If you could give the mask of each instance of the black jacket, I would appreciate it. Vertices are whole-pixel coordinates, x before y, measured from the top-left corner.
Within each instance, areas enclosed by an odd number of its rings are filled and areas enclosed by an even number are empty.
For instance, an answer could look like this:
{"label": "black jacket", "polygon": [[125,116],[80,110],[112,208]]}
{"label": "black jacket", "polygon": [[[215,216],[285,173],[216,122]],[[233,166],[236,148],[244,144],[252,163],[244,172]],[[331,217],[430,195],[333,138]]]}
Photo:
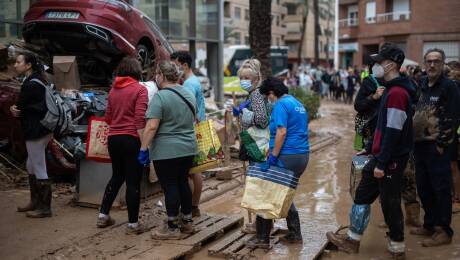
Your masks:
{"label": "black jacket", "polygon": [[437,146],[441,148],[447,148],[453,141],[454,135],[459,118],[460,111],[459,107],[460,103],[460,95],[459,90],[455,82],[449,79],[445,75],[441,75],[440,77],[432,87],[429,87],[428,82],[428,78],[424,77],[421,81],[421,94],[417,104],[414,119],[414,125],[415,141],[418,142],[429,141],[436,142]]}
{"label": "black jacket", "polygon": [[377,161],[377,167],[380,169],[385,169],[391,161],[391,160],[407,156],[413,147],[413,127],[412,123],[413,109],[413,104],[416,94],[416,89],[414,84],[407,76],[401,75],[401,76],[385,83],[385,90],[380,103],[378,114],[377,126],[372,140],[368,145],[366,150],[371,152],[375,157]]}
{"label": "black jacket", "polygon": [[[378,86],[375,83],[369,76],[364,79],[359,90],[355,99],[354,107],[357,112],[364,117],[372,120],[369,123],[370,130],[372,135],[375,129],[377,121],[376,119],[377,113],[381,99],[377,100],[372,99],[372,95],[375,93]],[[383,85],[381,82],[377,80],[379,84]]]}
{"label": "black jacket", "polygon": [[17,107],[21,112],[20,118],[23,135],[25,140],[31,140],[39,138],[44,136],[50,133],[50,131],[43,127],[39,120],[43,119],[47,111],[45,96],[46,91],[44,87],[37,83],[30,80],[36,78],[41,79],[37,74],[33,74],[24,80],[22,85],[17,103],[16,104]]}

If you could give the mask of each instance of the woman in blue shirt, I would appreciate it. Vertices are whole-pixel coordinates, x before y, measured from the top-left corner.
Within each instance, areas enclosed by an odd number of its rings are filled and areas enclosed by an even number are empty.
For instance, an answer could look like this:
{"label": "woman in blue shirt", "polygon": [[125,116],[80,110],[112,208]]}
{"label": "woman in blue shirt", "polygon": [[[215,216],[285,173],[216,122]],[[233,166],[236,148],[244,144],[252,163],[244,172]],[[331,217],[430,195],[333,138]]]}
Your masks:
{"label": "woman in blue shirt", "polygon": [[[265,95],[274,104],[272,110],[269,126],[270,130],[270,154],[267,161],[268,165],[283,167],[293,171],[299,179],[307,167],[309,156],[308,127],[308,113],[302,104],[295,98],[288,94],[288,89],[281,80],[274,78],[268,78],[262,84],[260,88],[261,94]],[[302,243],[299,215],[296,208],[293,203],[290,208],[286,219],[289,232],[282,240],[291,243]],[[258,216],[258,219],[261,224],[257,225],[258,246],[266,246],[269,242],[269,236],[272,224],[272,220],[267,220]]]}

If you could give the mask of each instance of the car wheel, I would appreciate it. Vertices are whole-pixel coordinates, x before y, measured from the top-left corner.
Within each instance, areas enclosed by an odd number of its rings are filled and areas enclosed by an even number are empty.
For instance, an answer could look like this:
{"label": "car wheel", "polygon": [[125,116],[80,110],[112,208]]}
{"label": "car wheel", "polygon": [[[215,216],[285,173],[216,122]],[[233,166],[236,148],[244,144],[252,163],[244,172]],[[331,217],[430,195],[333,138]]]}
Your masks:
{"label": "car wheel", "polygon": [[140,62],[143,68],[146,68],[150,63],[150,51],[145,45],[141,44],[139,44],[136,49],[137,49],[137,55]]}

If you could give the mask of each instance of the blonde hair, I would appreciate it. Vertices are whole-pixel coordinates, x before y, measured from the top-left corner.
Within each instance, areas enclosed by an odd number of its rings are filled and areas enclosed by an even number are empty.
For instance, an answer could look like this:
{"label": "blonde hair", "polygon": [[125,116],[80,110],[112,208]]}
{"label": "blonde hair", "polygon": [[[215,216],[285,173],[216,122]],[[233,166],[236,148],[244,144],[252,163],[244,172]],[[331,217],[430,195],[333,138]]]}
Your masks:
{"label": "blonde hair", "polygon": [[260,61],[256,59],[250,58],[252,59],[248,59],[244,60],[242,64],[237,73],[237,74],[239,78],[243,70],[249,70],[252,76],[258,79],[258,83],[260,84],[262,82],[261,65]]}
{"label": "blonde hair", "polygon": [[180,73],[179,68],[175,63],[171,61],[166,60],[161,62],[160,62],[157,67],[157,74],[159,73],[163,74],[164,77],[166,81],[173,82],[178,82],[182,74]]}

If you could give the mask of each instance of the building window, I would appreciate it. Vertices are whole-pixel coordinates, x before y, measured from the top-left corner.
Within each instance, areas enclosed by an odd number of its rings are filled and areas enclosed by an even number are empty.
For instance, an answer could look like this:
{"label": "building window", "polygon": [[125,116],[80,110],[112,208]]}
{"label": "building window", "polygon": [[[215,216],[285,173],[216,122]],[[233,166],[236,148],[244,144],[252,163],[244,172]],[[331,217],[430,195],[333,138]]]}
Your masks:
{"label": "building window", "polygon": [[366,5],[366,23],[375,23],[376,21],[376,4],[373,0],[373,2],[367,2]]}
{"label": "building window", "polygon": [[226,1],[224,3],[224,17],[229,18],[231,18],[231,7],[230,2]]}
{"label": "building window", "polygon": [[280,46],[280,38],[276,38],[276,46]]}
{"label": "building window", "polygon": [[251,44],[249,42],[249,36],[245,36],[245,44],[247,45]]}
{"label": "building window", "polygon": [[241,20],[241,8],[237,7],[236,6],[234,10],[235,18],[234,16],[235,20]]}
{"label": "building window", "polygon": [[245,9],[245,20],[248,21],[250,20],[250,16],[249,11],[248,9]]}
{"label": "building window", "polygon": [[278,16],[276,16],[276,26],[278,26],[279,28],[280,24],[280,17]]}
{"label": "building window", "polygon": [[289,15],[296,15],[297,9],[297,5],[294,3],[286,3],[287,13]]}
{"label": "building window", "polygon": [[358,5],[350,5],[348,8],[348,25],[350,26],[354,26],[358,25]]}

